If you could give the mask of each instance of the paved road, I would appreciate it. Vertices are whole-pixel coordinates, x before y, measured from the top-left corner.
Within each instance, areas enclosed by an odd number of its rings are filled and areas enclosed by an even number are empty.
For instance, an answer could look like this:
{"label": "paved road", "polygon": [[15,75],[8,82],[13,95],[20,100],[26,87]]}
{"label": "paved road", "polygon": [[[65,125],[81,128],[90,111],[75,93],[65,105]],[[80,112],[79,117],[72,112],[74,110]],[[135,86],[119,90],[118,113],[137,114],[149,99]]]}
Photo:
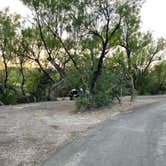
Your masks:
{"label": "paved road", "polygon": [[110,120],[105,121],[103,124],[99,125],[95,128],[90,130],[82,136],[81,136],[71,143],[67,145],[46,161],[42,166],[166,166],[166,100],[162,99],[161,103],[154,103],[150,105],[145,106],[133,111],[134,112],[124,113],[119,115]]}

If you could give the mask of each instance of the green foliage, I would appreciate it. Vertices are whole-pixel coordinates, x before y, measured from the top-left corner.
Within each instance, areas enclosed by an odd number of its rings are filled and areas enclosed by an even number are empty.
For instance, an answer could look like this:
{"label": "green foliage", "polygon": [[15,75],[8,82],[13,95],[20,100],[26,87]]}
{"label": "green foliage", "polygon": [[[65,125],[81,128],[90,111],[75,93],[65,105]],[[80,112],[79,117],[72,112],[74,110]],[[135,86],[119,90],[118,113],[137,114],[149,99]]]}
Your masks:
{"label": "green foliage", "polygon": [[16,104],[17,96],[15,92],[16,91],[13,91],[9,89],[2,89],[4,90],[0,92],[0,101],[4,102],[2,103],[6,105],[12,104]]}
{"label": "green foliage", "polygon": [[[76,101],[77,110],[82,111],[92,108],[96,108],[112,104],[112,100],[119,100],[120,96],[128,95],[130,91],[131,80],[138,94],[153,94],[166,92],[166,83],[165,79],[166,75],[166,66],[164,62],[153,67],[153,61],[161,59],[159,52],[165,48],[165,39],[154,40],[152,34],[148,32],[143,34],[140,30],[140,13],[142,0],[135,2],[134,0],[118,1],[74,0],[52,0],[48,1],[44,0],[21,0],[33,10],[34,14],[34,21],[32,27],[27,28],[21,27],[18,15],[10,15],[7,9],[0,13],[0,55],[2,64],[0,82],[4,88],[0,95],[0,99],[6,104],[13,104],[22,99],[28,96],[36,98],[36,102],[50,99],[50,92],[54,91],[56,97],[67,96],[69,91],[73,88],[81,88],[84,90]],[[61,79],[65,81],[53,90],[52,85]]]}
{"label": "green foliage", "polygon": [[166,93],[166,63],[164,60],[163,62],[155,66],[151,73],[150,74],[150,80],[149,78],[150,82],[149,81],[150,92],[153,94],[162,94]]}
{"label": "green foliage", "polygon": [[37,69],[33,69],[29,74],[31,75],[28,76],[29,78],[26,83],[25,88],[26,92],[30,94],[36,98],[36,102],[37,101],[47,100],[47,90],[49,86],[50,83],[48,79],[41,71]]}
{"label": "green foliage", "polygon": [[155,65],[152,69],[152,70],[145,73],[146,74],[141,74],[140,72],[137,82],[137,87],[136,85],[139,94],[141,95],[160,94],[164,94],[166,91],[166,65],[165,61],[164,61],[160,63]]}
{"label": "green foliage", "polygon": [[105,63],[107,65],[105,66],[104,66],[102,74],[97,82],[96,87],[95,95],[91,95],[88,90],[80,97],[76,100],[77,111],[83,111],[88,110],[92,108],[98,108],[104,106],[110,106],[115,99],[120,101],[120,98],[121,96],[126,94],[126,87],[127,83],[125,82],[124,73],[125,72],[121,66],[113,66],[114,62],[108,58]]}
{"label": "green foliage", "polygon": [[83,112],[88,110],[93,107],[91,107],[91,102],[89,97],[85,96],[84,97],[82,96],[76,99],[76,111],[79,112]]}

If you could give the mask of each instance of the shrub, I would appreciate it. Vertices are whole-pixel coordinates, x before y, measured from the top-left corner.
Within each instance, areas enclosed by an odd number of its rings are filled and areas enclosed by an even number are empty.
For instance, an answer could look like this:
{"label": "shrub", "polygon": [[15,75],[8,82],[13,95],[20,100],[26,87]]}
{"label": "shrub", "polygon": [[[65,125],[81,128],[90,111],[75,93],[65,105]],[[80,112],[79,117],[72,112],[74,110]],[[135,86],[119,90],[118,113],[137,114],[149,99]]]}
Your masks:
{"label": "shrub", "polygon": [[47,94],[48,88],[50,84],[50,82],[48,78],[47,78],[45,74],[43,74],[40,70],[36,69],[34,69],[33,74],[32,72],[29,78],[26,83],[25,88],[26,92],[32,96],[34,96],[35,97],[37,101],[42,101],[47,100]]}
{"label": "shrub", "polygon": [[7,105],[12,104],[16,104],[16,93],[13,91],[9,89],[4,89],[0,94],[0,102],[1,100],[3,104]]}
{"label": "shrub", "polygon": [[76,111],[83,112],[89,110],[91,105],[90,98],[88,97],[82,96],[76,99]]}
{"label": "shrub", "polygon": [[121,95],[121,91],[123,90],[125,85],[123,81],[123,77],[121,75],[124,73],[120,74],[122,73],[118,71],[111,72],[113,71],[106,69],[108,68],[104,68],[103,71],[102,75],[100,75],[100,76],[95,87],[95,94],[86,94],[76,100],[76,105],[77,111],[84,111],[89,110],[92,108],[97,108],[105,106],[111,105],[113,101],[115,98],[119,100],[120,103],[120,101],[119,96]]}
{"label": "shrub", "polygon": [[82,112],[94,109],[95,108],[99,108],[99,107],[111,105],[113,100],[113,96],[111,95],[110,95],[104,91],[100,91],[96,93],[93,97],[89,95],[90,96],[82,96],[76,99],[76,111]]}

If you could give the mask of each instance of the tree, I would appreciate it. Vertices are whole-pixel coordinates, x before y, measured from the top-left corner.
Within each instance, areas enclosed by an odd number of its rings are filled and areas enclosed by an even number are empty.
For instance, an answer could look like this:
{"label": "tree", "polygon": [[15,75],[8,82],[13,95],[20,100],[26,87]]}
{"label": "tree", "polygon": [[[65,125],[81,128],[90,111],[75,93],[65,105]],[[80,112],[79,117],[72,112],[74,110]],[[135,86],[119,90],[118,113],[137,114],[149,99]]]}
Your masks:
{"label": "tree", "polygon": [[4,68],[5,72],[4,81],[4,88],[7,88],[8,76],[8,61],[12,59],[13,57],[13,51],[14,43],[14,39],[17,34],[17,30],[20,24],[19,20],[20,16],[18,15],[10,15],[8,12],[10,11],[6,8],[4,11],[0,11],[0,45],[0,54],[3,60]]}
{"label": "tree", "polygon": [[145,90],[143,94],[147,94],[145,93],[152,94],[164,94],[166,91],[166,63],[164,59],[163,61],[156,64],[155,64],[147,76],[145,80],[146,84],[144,84],[144,88]]}
{"label": "tree", "polygon": [[[52,62],[52,56],[49,45],[47,38],[49,35],[51,43],[55,43],[54,53],[56,49],[58,54],[60,50],[65,54],[63,56],[67,57],[67,62],[71,62],[77,71],[80,75],[80,79],[84,88],[86,80],[84,80],[85,76],[85,72],[80,69],[80,65],[78,63],[81,56],[80,55],[84,55],[84,53],[92,58],[93,63],[94,63],[93,59],[95,59],[95,64],[92,72],[91,79],[89,86],[92,96],[95,95],[95,89],[96,83],[98,79],[102,72],[102,70],[104,59],[111,49],[113,47],[112,42],[114,36],[116,32],[120,27],[121,15],[116,10],[120,7],[116,3],[110,0],[100,1],[102,0],[90,0],[78,1],[70,0],[66,2],[65,0],[59,1],[37,1],[33,0],[31,2],[24,0],[25,4],[28,4],[33,10],[35,14],[35,20],[38,26],[40,32],[40,36],[42,41],[49,56],[49,61]],[[89,45],[93,45],[97,51],[94,53],[98,53],[93,55],[92,49],[89,55]],[[87,42],[89,44],[83,44],[83,42]]]}
{"label": "tree", "polygon": [[[52,53],[51,54],[47,54],[47,51],[46,51],[40,38],[39,31],[34,27],[30,27],[32,28],[27,28],[22,30],[22,34],[21,45],[24,52],[20,57],[23,57],[37,64],[37,65],[46,77],[47,78],[50,85],[49,90],[48,88],[48,98],[50,98],[49,96],[51,96],[51,92],[62,83],[63,83],[63,78],[65,74],[65,63],[63,59],[61,59],[61,61],[56,58],[58,56],[54,55],[54,51],[52,47],[50,45],[49,49]],[[54,68],[59,74],[59,77],[53,77],[48,71],[48,70],[52,68],[49,62],[50,62],[50,55],[52,60],[51,64],[53,64]],[[48,38],[47,42],[49,40]],[[54,45],[53,43],[52,46]],[[62,67],[61,65],[62,63]]]}
{"label": "tree", "polygon": [[134,98],[136,89],[138,86],[138,80],[141,78],[139,77],[143,78],[146,73],[155,59],[156,59],[157,54],[164,49],[165,44],[165,40],[160,38],[157,42],[153,40],[152,35],[152,34],[148,32],[143,34],[140,30],[140,21],[141,23],[140,16],[140,10],[141,4],[135,4],[135,2],[132,6],[131,3],[126,3],[124,7],[120,11],[120,13],[123,13],[122,23],[121,30],[121,36],[119,41],[119,45],[124,49],[126,53],[127,73],[127,79],[130,80],[130,86],[131,102]]}
{"label": "tree", "polygon": [[[47,54],[47,60],[52,64],[59,74],[60,76],[60,82],[64,79],[65,75],[65,73],[64,69],[66,64],[69,61],[64,54],[64,53],[61,49],[60,38],[61,40],[63,28],[62,30],[60,23],[61,24],[60,20],[59,19],[57,23],[54,21],[61,18],[57,16],[61,13],[57,14],[56,13],[56,8],[58,11],[58,7],[60,7],[62,5],[58,3],[60,2],[48,1],[50,2],[44,1],[38,1],[32,0],[34,1],[23,1],[27,4],[30,5],[32,9],[34,12],[35,17],[34,17],[36,25],[38,29],[38,31],[37,33],[39,34],[41,43],[45,50]],[[52,29],[56,29],[61,37],[60,37],[57,39],[53,34],[53,33]],[[59,4],[60,6],[55,6]]]}

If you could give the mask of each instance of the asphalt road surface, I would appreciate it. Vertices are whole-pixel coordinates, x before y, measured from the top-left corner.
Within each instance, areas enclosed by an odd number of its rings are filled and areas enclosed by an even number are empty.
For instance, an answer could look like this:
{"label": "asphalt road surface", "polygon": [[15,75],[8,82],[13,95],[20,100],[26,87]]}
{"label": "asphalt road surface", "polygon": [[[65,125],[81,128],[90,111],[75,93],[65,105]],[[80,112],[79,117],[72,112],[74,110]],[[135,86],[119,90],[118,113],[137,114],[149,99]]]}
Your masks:
{"label": "asphalt road surface", "polygon": [[61,149],[43,163],[43,166],[166,166],[166,99],[162,99],[160,102],[147,105],[127,113],[123,113],[116,116],[111,119],[106,121],[95,128],[90,130],[81,136],[71,143],[67,145]]}

